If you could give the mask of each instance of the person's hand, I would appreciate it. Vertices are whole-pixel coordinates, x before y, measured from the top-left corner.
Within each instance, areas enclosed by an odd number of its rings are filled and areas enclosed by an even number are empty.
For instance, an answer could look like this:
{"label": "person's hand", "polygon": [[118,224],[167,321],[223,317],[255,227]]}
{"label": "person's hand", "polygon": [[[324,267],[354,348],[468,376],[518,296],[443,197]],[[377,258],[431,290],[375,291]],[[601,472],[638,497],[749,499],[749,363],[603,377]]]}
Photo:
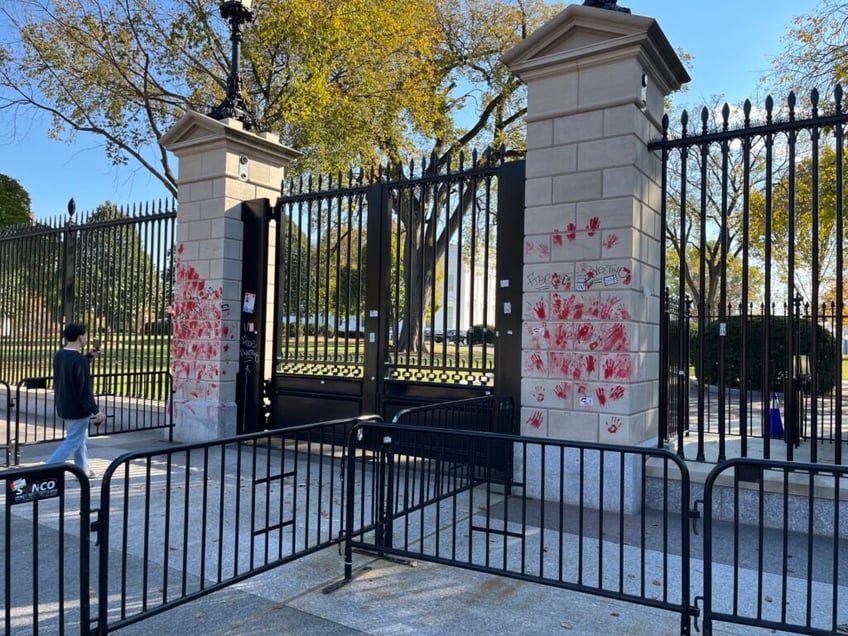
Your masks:
{"label": "person's hand", "polygon": [[99,411],[94,417],[94,425],[99,426],[106,421],[106,416],[104,412],[103,411]]}

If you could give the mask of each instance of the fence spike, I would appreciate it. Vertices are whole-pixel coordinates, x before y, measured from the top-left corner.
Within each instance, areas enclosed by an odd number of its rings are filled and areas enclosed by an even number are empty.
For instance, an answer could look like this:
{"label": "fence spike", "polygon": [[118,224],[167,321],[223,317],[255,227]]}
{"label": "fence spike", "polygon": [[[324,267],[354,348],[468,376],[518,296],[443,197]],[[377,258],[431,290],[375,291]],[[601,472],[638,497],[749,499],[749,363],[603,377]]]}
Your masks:
{"label": "fence spike", "polygon": [[745,118],[744,119],[744,127],[746,128],[750,127],[751,122],[750,117],[752,106],[750,99],[746,99],[743,105],[743,110]]}
{"label": "fence spike", "polygon": [[723,123],[722,127],[725,132],[729,129],[729,122],[730,110],[729,103],[725,102],[722,109],[722,113]]}
{"label": "fence spike", "polygon": [[464,149],[460,149],[459,158],[459,163],[458,168],[461,173],[464,169],[465,153]]}
{"label": "fence spike", "polygon": [[790,121],[794,121],[795,117],[795,108],[797,100],[796,95],[794,91],[790,91],[787,101],[789,108],[789,117]]}
{"label": "fence spike", "polygon": [[843,92],[841,84],[837,84],[834,90],[836,112],[841,114],[842,110],[842,102]]}
{"label": "fence spike", "polygon": [[73,197],[68,200],[67,209],[70,220],[73,220],[74,215],[76,211],[76,203]]}
{"label": "fence spike", "polygon": [[818,115],[819,97],[819,93],[817,89],[813,88],[810,95],[812,105],[813,113],[813,117],[817,117]]}
{"label": "fence spike", "polygon": [[478,167],[478,153],[476,148],[475,147],[472,151],[472,167],[474,168]]}
{"label": "fence spike", "polygon": [[506,157],[506,147],[504,143],[501,143],[501,144],[499,148],[499,161],[502,165],[505,161]]}
{"label": "fence spike", "polygon": [[767,124],[771,124],[772,122],[773,113],[774,101],[771,95],[767,95],[765,102],[767,116],[766,118]]}
{"label": "fence spike", "polygon": [[702,130],[702,134],[707,134],[707,130],[709,117],[709,111],[705,105],[702,109],[701,114]]}
{"label": "fence spike", "polygon": [[662,118],[662,138],[664,141],[668,141],[669,122],[669,118],[667,113],[665,113]]}
{"label": "fence spike", "polygon": [[680,120],[681,125],[682,133],[681,133],[684,138],[688,136],[688,129],[687,131],[688,125],[689,115],[687,110],[683,110]]}

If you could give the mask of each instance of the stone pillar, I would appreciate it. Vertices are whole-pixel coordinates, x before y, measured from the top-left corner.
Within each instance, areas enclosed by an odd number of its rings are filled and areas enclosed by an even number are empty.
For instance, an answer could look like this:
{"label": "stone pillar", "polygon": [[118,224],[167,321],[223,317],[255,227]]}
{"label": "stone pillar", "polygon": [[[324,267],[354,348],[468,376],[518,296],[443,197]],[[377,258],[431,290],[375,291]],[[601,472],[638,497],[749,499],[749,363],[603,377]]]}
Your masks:
{"label": "stone pillar", "polygon": [[526,197],[522,356],[522,435],[632,445],[656,440],[658,416],[660,257],[663,242],[660,234],[661,166],[659,157],[647,150],[647,143],[659,137],[664,97],[690,78],[654,19],[572,4],[552,20],[506,54],[502,60],[526,83],[528,92]]}
{"label": "stone pillar", "polygon": [[162,136],[159,143],[178,158],[178,190],[177,253],[174,257],[175,280],[173,318],[174,439],[181,442],[197,442],[222,438],[236,434],[236,410],[235,393],[240,333],[242,240],[241,202],[263,198],[275,201],[279,194],[285,165],[298,156],[297,152],[281,145],[277,136],[271,133],[253,134],[244,130],[240,122],[233,120],[220,121],[190,111]]}

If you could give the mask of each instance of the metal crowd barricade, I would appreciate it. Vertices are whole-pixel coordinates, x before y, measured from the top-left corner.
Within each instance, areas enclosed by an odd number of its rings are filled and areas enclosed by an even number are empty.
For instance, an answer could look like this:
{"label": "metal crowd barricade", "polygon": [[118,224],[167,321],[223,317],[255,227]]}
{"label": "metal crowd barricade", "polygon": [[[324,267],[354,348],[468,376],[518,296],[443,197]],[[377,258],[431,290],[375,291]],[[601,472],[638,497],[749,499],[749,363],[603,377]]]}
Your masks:
{"label": "metal crowd barricade", "polygon": [[[352,552],[357,549],[427,561],[613,598],[681,614],[681,634],[689,634],[697,608],[690,603],[689,473],[683,460],[667,450],[551,440],[454,429],[365,423],[358,425],[350,438],[346,501],[347,511],[346,579],[353,577]],[[375,457],[380,464],[376,487],[367,493],[380,498],[376,505],[364,505],[367,497],[356,489],[357,455],[376,441],[379,447]],[[507,488],[500,478],[497,456],[507,447],[513,459],[514,482]],[[658,492],[647,487],[647,465],[656,464],[667,478]],[[426,453],[409,454],[425,444],[429,446]],[[668,478],[673,476],[680,488],[670,488]]]}
{"label": "metal crowd barricade", "polygon": [[3,622],[5,634],[18,633],[37,634],[88,633],[91,627],[90,562],[90,499],[89,480],[82,470],[70,464],[4,470],[2,490],[4,521],[2,525],[4,596]]}
{"label": "metal crowd barricade", "polygon": [[0,420],[2,420],[4,430],[0,443],[0,448],[2,448],[5,454],[5,467],[10,466],[14,451],[13,447],[14,441],[12,436],[13,428],[11,424],[12,398],[11,388],[8,382],[0,379],[0,389],[2,389],[3,394],[0,400],[0,405],[3,410]]}
{"label": "metal crowd barricade", "polygon": [[735,459],[716,466],[705,481],[704,524],[704,633],[710,635],[720,622],[798,633],[820,635],[837,633],[838,626],[848,624],[848,526],[843,520],[848,516],[848,467],[822,464],[748,459]]}
{"label": "metal crowd barricade", "polygon": [[[145,430],[169,429],[169,440],[173,440],[172,379],[170,372],[155,371],[106,374],[96,374],[92,376],[96,398],[107,415],[107,421],[99,427],[91,424],[88,436],[92,437]],[[38,443],[59,441],[65,437],[64,421],[56,415],[53,394],[53,378],[49,376],[23,378],[15,385],[14,403],[14,442],[9,444],[16,466],[20,463],[20,447]]]}
{"label": "metal crowd barricade", "polygon": [[[126,454],[115,460],[104,473],[96,526],[99,530],[99,624],[118,629],[340,542],[344,526],[342,499],[346,436],[360,419],[331,421],[201,443]],[[370,477],[357,476],[357,482],[372,483]],[[363,466],[363,474],[370,474],[371,464]]]}

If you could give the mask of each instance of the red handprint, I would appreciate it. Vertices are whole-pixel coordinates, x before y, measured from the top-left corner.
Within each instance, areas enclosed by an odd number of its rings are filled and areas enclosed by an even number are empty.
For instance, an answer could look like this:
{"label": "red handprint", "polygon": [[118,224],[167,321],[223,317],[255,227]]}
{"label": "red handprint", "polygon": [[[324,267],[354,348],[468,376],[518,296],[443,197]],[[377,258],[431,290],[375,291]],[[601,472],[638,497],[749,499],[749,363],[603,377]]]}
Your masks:
{"label": "red handprint", "polygon": [[542,320],[546,320],[546,309],[544,301],[541,299],[535,303],[534,310],[538,319]]}
{"label": "red handprint", "polygon": [[551,365],[552,373],[561,377],[567,377],[570,371],[572,364],[572,356],[573,355],[561,352],[551,352]]}
{"label": "red handprint", "polygon": [[568,342],[569,336],[569,330],[565,324],[558,324],[556,328],[554,340],[557,347],[561,348],[565,348]]}
{"label": "red handprint", "polygon": [[560,274],[558,272],[554,272],[551,277],[551,282],[553,289],[558,290],[562,282]]}
{"label": "red handprint", "polygon": [[569,242],[573,242],[576,238],[576,225],[573,223],[568,223],[566,231],[566,237]]}
{"label": "red handprint", "polygon": [[624,275],[622,281],[624,285],[630,285],[632,281],[632,274],[630,269],[626,267],[621,268]]}
{"label": "red handprint", "polygon": [[587,374],[591,374],[594,372],[596,364],[595,355],[587,355],[585,359],[586,365]]}
{"label": "red handprint", "polygon": [[603,320],[629,320],[631,317],[622,300],[615,296],[611,296],[602,304],[600,311],[600,318]]}
{"label": "red handprint", "polygon": [[[581,320],[584,314],[585,308],[583,303],[575,303],[574,306],[574,316],[573,316],[575,320]],[[571,300],[574,300],[573,296]]]}
{"label": "red handprint", "polygon": [[545,388],[541,385],[535,385],[535,397],[538,402],[543,402],[545,398]]}
{"label": "red handprint", "polygon": [[534,244],[530,241],[526,241],[525,244],[525,255],[528,256],[532,254],[534,250]]}
{"label": "red handprint", "polygon": [[619,238],[616,234],[612,234],[607,236],[603,243],[603,244],[606,249],[611,249],[619,243]]}
{"label": "red handprint", "polygon": [[570,388],[571,384],[567,383],[560,383],[555,386],[555,393],[558,398],[562,400],[567,400],[569,396]]}
{"label": "red handprint", "polygon": [[542,412],[537,410],[528,418],[527,423],[531,426],[537,429],[541,428],[543,421],[544,417]]}
{"label": "red handprint", "polygon": [[594,236],[597,232],[600,227],[600,221],[598,217],[591,217],[586,227],[588,231],[588,236]]}
{"label": "red handprint", "polygon": [[534,353],[528,358],[527,369],[529,371],[544,371],[544,363],[539,353]]}
{"label": "red handprint", "polygon": [[606,391],[604,387],[598,387],[596,390],[596,395],[598,399],[600,405],[605,405],[607,397],[606,396]]}
{"label": "red handprint", "polygon": [[550,246],[546,243],[539,243],[537,247],[538,249],[539,255],[546,258],[550,256]]}
{"label": "red handprint", "polygon": [[552,234],[552,241],[554,246],[563,246],[563,240],[561,231],[559,229],[555,229]]}
{"label": "red handprint", "polygon": [[615,365],[612,359],[607,359],[604,363],[603,367],[603,371],[604,379],[608,379],[612,378],[615,372]]}
{"label": "red handprint", "polygon": [[621,421],[619,417],[616,416],[609,419],[607,423],[607,429],[610,434],[614,434],[618,431],[621,426]]}
{"label": "red handprint", "polygon": [[610,399],[616,401],[620,400],[624,397],[625,391],[624,387],[617,385],[610,393]]}
{"label": "red handprint", "polygon": [[592,323],[587,322],[580,325],[577,330],[576,337],[578,343],[583,343],[589,340],[592,336],[594,332],[594,328]]}
{"label": "red handprint", "polygon": [[552,312],[555,319],[563,320],[567,318],[567,309],[564,305],[562,297],[558,293],[554,293],[552,297]]}

